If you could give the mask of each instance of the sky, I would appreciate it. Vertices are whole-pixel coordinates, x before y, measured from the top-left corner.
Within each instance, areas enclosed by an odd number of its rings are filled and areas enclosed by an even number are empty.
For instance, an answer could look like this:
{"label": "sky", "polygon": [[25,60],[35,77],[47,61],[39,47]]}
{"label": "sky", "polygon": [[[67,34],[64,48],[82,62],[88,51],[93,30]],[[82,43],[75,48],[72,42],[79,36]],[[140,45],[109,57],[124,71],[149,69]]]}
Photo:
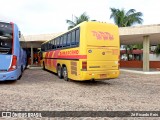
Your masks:
{"label": "sky", "polygon": [[110,15],[111,13],[110,8],[124,9],[127,11],[130,9],[135,9],[137,13],[138,12],[142,12],[143,14],[143,21],[144,19],[143,25],[158,24],[160,24],[160,12],[159,1],[157,0],[136,0],[132,1],[126,0],[0,0],[0,20],[3,21],[9,21],[16,23],[19,27],[22,33],[25,35],[45,34],[56,33],[67,31],[68,25],[66,22],[66,19],[73,20],[74,16],[79,16],[83,13],[86,12],[88,16],[89,16],[91,20],[95,20],[103,22],[114,23],[112,19],[110,19]]}

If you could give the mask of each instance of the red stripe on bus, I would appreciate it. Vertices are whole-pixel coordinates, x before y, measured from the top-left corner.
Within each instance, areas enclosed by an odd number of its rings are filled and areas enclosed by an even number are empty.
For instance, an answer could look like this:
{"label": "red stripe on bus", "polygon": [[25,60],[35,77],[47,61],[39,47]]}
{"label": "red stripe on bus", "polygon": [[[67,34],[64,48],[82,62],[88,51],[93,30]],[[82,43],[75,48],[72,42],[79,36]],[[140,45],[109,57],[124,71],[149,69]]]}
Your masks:
{"label": "red stripe on bus", "polygon": [[[45,54],[45,58],[49,58],[48,57],[49,52],[48,52]],[[48,66],[48,62],[47,61],[49,60],[45,59],[45,65]]]}
{"label": "red stripe on bus", "polygon": [[87,59],[87,55],[70,55],[66,56],[58,56],[57,58],[72,59]]}
{"label": "red stripe on bus", "polygon": [[[61,50],[56,50],[54,53],[54,57],[55,59],[58,55],[60,51]],[[53,60],[53,65],[56,69],[57,65],[57,60]]]}
{"label": "red stripe on bus", "polygon": [[[48,55],[49,58],[52,58],[53,52],[54,51],[50,51]],[[48,64],[51,68],[52,65],[51,64],[51,59],[48,60]]]}

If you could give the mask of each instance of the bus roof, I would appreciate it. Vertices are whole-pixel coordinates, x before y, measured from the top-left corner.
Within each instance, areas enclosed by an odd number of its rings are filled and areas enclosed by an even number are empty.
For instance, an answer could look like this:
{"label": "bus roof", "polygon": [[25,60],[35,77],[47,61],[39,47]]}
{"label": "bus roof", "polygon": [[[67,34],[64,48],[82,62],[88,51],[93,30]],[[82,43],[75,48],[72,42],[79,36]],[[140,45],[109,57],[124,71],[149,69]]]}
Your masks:
{"label": "bus roof", "polygon": [[54,39],[55,38],[56,38],[62,35],[75,29],[81,26],[86,24],[87,23],[104,23],[109,25],[113,25],[118,26],[112,23],[109,23],[96,21],[85,21],[72,28],[65,32],[63,32],[57,35],[53,38],[49,40],[48,40],[41,44],[44,44]]}

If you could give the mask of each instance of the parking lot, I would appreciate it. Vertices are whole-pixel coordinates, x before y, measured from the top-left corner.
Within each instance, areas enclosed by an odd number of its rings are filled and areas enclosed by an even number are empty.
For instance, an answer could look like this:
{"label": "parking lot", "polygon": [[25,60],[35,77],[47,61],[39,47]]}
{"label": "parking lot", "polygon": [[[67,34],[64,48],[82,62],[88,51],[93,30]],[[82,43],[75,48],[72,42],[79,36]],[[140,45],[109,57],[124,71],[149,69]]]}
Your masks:
{"label": "parking lot", "polygon": [[34,70],[28,69],[24,71],[22,78],[16,82],[0,82],[0,110],[12,110],[41,111],[43,110],[48,111],[52,111],[57,110],[55,111],[73,110],[71,111],[78,110],[99,110],[104,111],[102,110],[121,111],[125,111],[129,110],[130,111],[134,110],[141,111],[143,110],[148,111],[154,111],[159,110],[160,106],[160,75],[145,75],[132,73],[122,72],[119,78],[110,80],[93,82],[89,81],[82,82],[70,81],[65,81],[62,79],[58,79],[58,77],[52,73],[47,71],[40,70]]}

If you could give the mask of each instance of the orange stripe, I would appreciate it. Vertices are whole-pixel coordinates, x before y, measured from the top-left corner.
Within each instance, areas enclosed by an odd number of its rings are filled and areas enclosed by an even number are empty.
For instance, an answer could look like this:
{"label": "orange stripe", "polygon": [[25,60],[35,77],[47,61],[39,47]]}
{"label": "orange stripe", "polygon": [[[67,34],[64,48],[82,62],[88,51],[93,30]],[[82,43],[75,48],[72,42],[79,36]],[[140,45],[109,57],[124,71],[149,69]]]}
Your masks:
{"label": "orange stripe", "polygon": [[69,55],[67,56],[59,56],[56,58],[63,58],[66,59],[64,58],[69,59],[87,59],[87,55]]}

